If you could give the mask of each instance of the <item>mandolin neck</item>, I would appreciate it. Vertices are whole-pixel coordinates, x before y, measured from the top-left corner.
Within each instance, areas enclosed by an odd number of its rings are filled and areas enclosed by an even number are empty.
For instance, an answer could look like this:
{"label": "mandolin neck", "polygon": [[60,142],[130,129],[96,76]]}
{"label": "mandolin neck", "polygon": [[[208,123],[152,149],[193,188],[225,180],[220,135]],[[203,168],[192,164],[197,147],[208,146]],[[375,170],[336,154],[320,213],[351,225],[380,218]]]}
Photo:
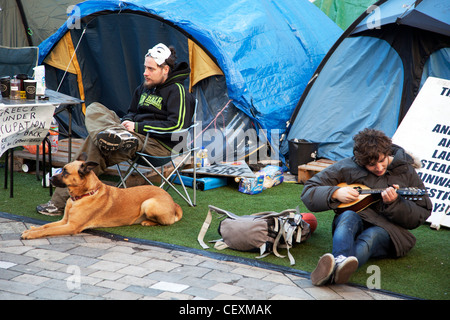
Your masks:
{"label": "mandolin neck", "polygon": [[[382,193],[385,189],[362,189],[358,191],[360,194],[378,194]],[[396,191],[398,191],[397,189]]]}

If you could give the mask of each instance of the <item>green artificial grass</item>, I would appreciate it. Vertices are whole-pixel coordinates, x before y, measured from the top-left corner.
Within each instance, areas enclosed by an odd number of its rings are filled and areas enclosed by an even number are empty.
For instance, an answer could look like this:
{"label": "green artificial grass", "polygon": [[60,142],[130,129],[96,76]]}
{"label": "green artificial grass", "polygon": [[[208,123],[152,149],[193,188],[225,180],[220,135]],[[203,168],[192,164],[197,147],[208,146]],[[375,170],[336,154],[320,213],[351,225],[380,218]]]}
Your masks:
{"label": "green artificial grass", "polygon": [[[295,183],[284,183],[255,195],[250,195],[239,193],[237,185],[231,179],[228,186],[210,190],[197,192],[197,204],[195,208],[190,207],[176,194],[171,192],[174,200],[182,206],[184,213],[183,219],[172,226],[143,227],[139,225],[98,229],[126,237],[143,239],[178,245],[191,248],[202,249],[197,241],[197,236],[206,216],[210,204],[240,215],[272,210],[277,212],[299,206],[302,213],[307,211],[300,199],[303,186]],[[418,240],[416,246],[407,256],[397,259],[370,260],[351,277],[350,282],[365,286],[374,274],[368,266],[378,266],[381,289],[409,296],[426,299],[449,299],[450,280],[449,273],[450,258],[448,253],[450,234],[448,228],[432,229],[427,224],[412,231]],[[9,198],[9,190],[0,189],[0,211],[47,221],[54,221],[60,219],[36,214],[35,205],[47,202],[50,198],[48,189],[44,189],[33,174],[15,173],[14,198]],[[331,211],[315,213],[318,220],[318,227],[310,239],[294,247],[291,251],[296,261],[294,268],[308,272],[313,271],[320,256],[331,251],[331,223],[335,214]],[[217,231],[218,223],[218,215],[214,213],[212,222],[204,241],[214,240],[220,238]],[[256,253],[235,251],[230,249],[218,251],[211,247],[209,251],[252,259],[256,257]],[[261,260],[270,263],[290,267],[288,258],[281,259],[270,255]],[[3,185],[4,169],[0,168],[0,180]]]}

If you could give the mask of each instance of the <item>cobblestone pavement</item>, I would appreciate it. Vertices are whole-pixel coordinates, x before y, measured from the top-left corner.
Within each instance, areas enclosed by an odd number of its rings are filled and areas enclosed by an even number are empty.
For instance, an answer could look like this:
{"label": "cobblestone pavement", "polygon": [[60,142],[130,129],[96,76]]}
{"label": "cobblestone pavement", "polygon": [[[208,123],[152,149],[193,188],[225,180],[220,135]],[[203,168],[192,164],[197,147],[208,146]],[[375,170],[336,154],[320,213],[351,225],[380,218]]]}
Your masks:
{"label": "cobblestone pavement", "polygon": [[311,284],[307,274],[303,275],[284,271],[276,271],[247,264],[221,260],[192,250],[184,250],[179,247],[162,247],[156,245],[119,241],[89,233],[84,233],[74,236],[66,236],[32,240],[20,240],[20,234],[32,224],[14,220],[4,216],[0,218],[0,300],[44,299],[49,300],[117,299],[134,300],[146,299],[219,300],[284,300],[291,299],[314,300],[374,300],[397,299],[402,297],[348,285],[336,285],[316,287]]}

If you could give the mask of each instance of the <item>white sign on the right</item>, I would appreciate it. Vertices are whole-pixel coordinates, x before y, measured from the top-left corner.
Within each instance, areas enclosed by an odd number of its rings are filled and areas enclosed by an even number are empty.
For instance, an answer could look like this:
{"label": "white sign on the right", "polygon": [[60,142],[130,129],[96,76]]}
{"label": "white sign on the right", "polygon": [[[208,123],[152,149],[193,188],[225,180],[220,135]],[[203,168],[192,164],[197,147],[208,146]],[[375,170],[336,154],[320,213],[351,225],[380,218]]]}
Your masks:
{"label": "white sign on the right", "polygon": [[450,80],[429,77],[425,83],[399,126],[392,139],[393,143],[402,146],[407,152],[420,159],[422,166],[417,172],[426,186],[428,194],[433,204],[432,214],[427,220],[433,228],[438,229],[442,226],[450,227]]}

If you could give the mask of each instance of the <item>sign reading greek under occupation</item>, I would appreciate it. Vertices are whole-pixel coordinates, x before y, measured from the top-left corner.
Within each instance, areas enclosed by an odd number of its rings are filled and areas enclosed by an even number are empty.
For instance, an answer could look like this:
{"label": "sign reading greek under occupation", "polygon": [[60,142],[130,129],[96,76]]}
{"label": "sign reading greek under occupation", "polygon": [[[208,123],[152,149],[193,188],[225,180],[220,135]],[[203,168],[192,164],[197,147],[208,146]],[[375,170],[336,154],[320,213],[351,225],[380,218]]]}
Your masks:
{"label": "sign reading greek under occupation", "polygon": [[42,142],[49,130],[55,108],[55,105],[48,103],[42,103],[37,106],[35,105],[8,105],[0,104],[0,156],[7,150],[16,146],[31,145],[37,145]]}
{"label": "sign reading greek under occupation", "polygon": [[419,158],[422,166],[417,172],[426,186],[428,194],[433,204],[432,214],[427,222],[431,223],[431,227],[438,229],[442,225],[450,228],[450,80],[429,77],[423,86],[397,130],[392,139],[394,143],[400,145],[410,153]]}

